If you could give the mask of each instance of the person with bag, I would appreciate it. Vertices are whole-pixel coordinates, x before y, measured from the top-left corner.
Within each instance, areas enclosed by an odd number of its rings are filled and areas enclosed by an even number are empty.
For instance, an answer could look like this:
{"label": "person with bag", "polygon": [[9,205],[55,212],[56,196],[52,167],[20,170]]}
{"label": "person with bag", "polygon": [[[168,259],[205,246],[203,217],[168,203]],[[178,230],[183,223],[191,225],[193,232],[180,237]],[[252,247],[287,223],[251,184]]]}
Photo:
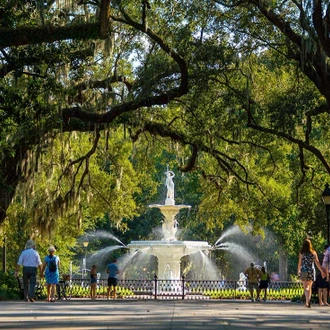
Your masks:
{"label": "person with bag", "polygon": [[303,285],[306,302],[305,307],[311,308],[312,285],[315,280],[315,269],[314,262],[321,273],[322,278],[326,276],[326,275],[320,263],[316,252],[313,248],[311,241],[307,238],[303,243],[302,247],[299,252],[298,271],[298,275],[301,280]]}
{"label": "person with bag", "polygon": [[54,246],[50,246],[48,249],[49,255],[47,255],[44,259],[42,270],[42,274],[44,274],[46,282],[47,292],[47,301],[50,302],[54,302],[55,300],[55,291],[56,287],[59,283],[59,271],[60,261],[59,257],[55,255],[56,250]]}

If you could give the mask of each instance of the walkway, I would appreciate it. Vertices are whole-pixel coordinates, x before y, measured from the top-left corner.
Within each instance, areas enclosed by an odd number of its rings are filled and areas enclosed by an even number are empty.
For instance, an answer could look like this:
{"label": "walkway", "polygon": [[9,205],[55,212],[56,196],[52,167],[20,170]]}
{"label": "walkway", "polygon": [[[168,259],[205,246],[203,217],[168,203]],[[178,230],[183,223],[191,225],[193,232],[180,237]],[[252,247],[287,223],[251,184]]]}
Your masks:
{"label": "walkway", "polygon": [[187,329],[196,330],[242,329],[246,330],[257,329],[300,329],[330,329],[330,307],[320,307],[314,304],[310,310],[299,303],[280,302],[253,303],[249,301],[188,301],[176,300],[136,301],[118,300],[114,301],[98,300],[94,301],[84,300],[72,300],[70,301],[58,301],[51,303],[40,301],[33,303],[28,303],[20,301],[10,302],[0,302],[0,329],[102,329],[125,330],[135,329],[148,330],[183,330]]}

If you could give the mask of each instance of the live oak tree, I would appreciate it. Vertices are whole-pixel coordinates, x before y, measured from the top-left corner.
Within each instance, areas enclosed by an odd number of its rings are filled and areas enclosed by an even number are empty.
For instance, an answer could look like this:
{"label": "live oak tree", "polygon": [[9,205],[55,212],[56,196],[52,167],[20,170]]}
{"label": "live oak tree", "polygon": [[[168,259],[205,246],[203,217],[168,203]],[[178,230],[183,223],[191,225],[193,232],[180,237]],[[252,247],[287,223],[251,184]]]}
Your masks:
{"label": "live oak tree", "polygon": [[[322,2],[313,3],[241,1],[237,2],[203,1],[61,1],[2,1],[0,10],[1,83],[0,103],[1,107],[0,222],[4,221],[6,212],[19,185],[32,182],[32,173],[38,170],[43,154],[62,133],[79,132],[89,134],[90,149],[75,159],[64,158],[56,197],[52,200],[54,209],[61,209],[74,204],[84,193],[90,172],[89,159],[97,153],[102,133],[121,130],[133,141],[160,139],[164,145],[176,144],[182,160],[180,170],[186,172],[194,170],[201,174],[205,195],[201,205],[201,219],[211,212],[220,216],[214,221],[207,219],[209,229],[220,224],[222,218],[227,218],[234,214],[239,224],[255,219],[256,229],[280,217],[284,219],[297,216],[296,208],[286,208],[293,202],[301,207],[300,196],[304,196],[309,184],[320,191],[324,179],[329,172],[328,153],[325,142],[328,138],[329,89],[326,11]],[[72,180],[65,186],[62,179],[71,175]],[[291,175],[300,167],[301,174],[295,179]],[[311,211],[314,220],[318,211]],[[292,199],[291,190],[297,191]],[[208,200],[214,205],[209,209]],[[66,191],[59,188],[62,183]]]}

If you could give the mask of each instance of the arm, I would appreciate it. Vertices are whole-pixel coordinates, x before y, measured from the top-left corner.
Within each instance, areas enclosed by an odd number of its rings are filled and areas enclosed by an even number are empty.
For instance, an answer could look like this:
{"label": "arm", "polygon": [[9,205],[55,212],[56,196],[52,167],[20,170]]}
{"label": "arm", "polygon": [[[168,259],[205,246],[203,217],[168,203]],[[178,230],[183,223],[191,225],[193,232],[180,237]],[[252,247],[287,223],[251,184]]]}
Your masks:
{"label": "arm", "polygon": [[15,273],[14,274],[15,278],[19,277],[18,276],[18,272],[23,263],[23,253],[21,253],[19,257],[18,261],[16,265]]}
{"label": "arm", "polygon": [[14,275],[15,278],[19,277],[18,276],[18,272],[20,268],[20,266],[22,265],[18,264],[17,263]]}
{"label": "arm", "polygon": [[322,261],[322,266],[325,270],[328,266],[329,262],[329,250],[327,249],[324,255],[323,262]]}
{"label": "arm", "polygon": [[299,277],[300,275],[300,274],[302,263],[302,255],[300,252],[299,255],[298,268],[297,273]]}
{"label": "arm", "polygon": [[258,272],[258,279],[259,281],[262,275],[262,273],[260,269]]}
{"label": "arm", "polygon": [[39,267],[39,271],[40,277],[43,277],[43,264],[39,264],[38,269]]}
{"label": "arm", "polygon": [[326,274],[325,275],[324,269],[323,269],[321,264],[320,263],[316,252],[314,251],[315,263],[319,270],[320,270],[322,278],[324,278]]}
{"label": "arm", "polygon": [[42,278],[44,276],[44,272],[46,268],[47,265],[45,260],[41,266],[41,271],[40,272]]}
{"label": "arm", "polygon": [[36,252],[37,261],[40,277],[44,276],[43,275],[43,262],[41,260],[40,256],[38,252]]}

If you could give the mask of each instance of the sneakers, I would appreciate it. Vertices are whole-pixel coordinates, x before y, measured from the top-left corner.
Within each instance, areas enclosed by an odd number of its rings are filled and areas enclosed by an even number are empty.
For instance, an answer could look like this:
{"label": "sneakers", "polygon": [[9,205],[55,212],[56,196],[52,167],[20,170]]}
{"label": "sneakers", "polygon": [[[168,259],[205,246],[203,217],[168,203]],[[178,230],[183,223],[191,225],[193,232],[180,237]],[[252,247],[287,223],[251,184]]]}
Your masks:
{"label": "sneakers", "polygon": [[254,302],[256,300],[253,298],[251,298],[251,302]]}
{"label": "sneakers", "polygon": [[30,303],[31,302],[35,302],[36,301],[32,298],[29,298]]}

